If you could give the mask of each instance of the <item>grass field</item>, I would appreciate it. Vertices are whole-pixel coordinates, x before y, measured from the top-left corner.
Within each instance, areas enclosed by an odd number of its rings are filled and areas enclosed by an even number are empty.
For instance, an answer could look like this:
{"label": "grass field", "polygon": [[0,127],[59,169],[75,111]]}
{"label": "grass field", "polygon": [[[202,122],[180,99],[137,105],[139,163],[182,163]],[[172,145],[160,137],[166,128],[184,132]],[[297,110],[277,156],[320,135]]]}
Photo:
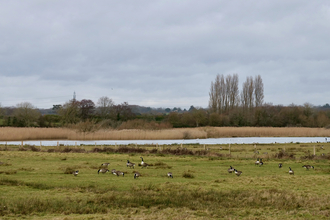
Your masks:
{"label": "grass field", "polygon": [[[206,151],[201,145],[184,145],[182,150],[179,146],[161,146],[158,150],[153,146],[136,147],[124,146],[117,148],[105,147],[96,149],[92,146],[84,146],[84,148],[48,147],[39,148],[32,146],[12,146],[8,147],[0,146],[0,219],[168,219],[317,219],[330,219],[330,183],[329,179],[330,171],[330,143],[308,144],[297,144],[241,145],[232,145],[229,153],[229,145],[208,145]],[[109,170],[116,169],[124,172],[125,176],[116,176],[110,173],[98,174],[99,165],[109,161]],[[240,177],[226,172],[230,165],[243,172]],[[150,166],[146,168],[139,166],[141,155]],[[137,164],[135,169],[126,167],[126,159]],[[263,158],[264,166],[255,165],[256,158]],[[313,165],[315,169],[307,170],[301,167],[305,164]],[[137,180],[132,177],[137,170],[141,175]],[[289,166],[295,171],[294,175],[288,175]],[[167,172],[173,172],[174,178],[167,178]],[[75,170],[79,170],[78,177],[70,174]],[[283,168],[278,169],[278,163],[283,163]]]}

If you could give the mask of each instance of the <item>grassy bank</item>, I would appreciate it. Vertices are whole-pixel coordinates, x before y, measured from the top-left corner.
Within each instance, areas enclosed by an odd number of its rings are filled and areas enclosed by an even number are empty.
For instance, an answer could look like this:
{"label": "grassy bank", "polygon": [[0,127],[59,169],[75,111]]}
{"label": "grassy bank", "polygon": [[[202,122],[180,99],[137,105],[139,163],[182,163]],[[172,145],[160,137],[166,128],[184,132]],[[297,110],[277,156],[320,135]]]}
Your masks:
{"label": "grassy bank", "polygon": [[[89,145],[82,148],[52,147],[45,147],[41,150],[32,146],[25,146],[23,150],[20,146],[0,147],[0,219],[145,219],[222,219],[328,219],[330,215],[330,194],[327,190],[330,186],[329,180],[330,168],[329,164],[330,142],[321,145],[292,143],[292,144],[244,145],[232,145],[230,153],[227,145],[208,146],[190,145],[155,148],[155,146],[131,147],[115,147],[105,146],[99,149]],[[118,177],[110,173],[102,174],[96,173],[101,164],[109,161],[109,170],[114,169],[123,171],[126,175]],[[230,165],[243,172],[239,177],[226,171]],[[126,159],[137,164],[135,169],[126,167]],[[150,165],[147,169],[137,165],[142,159]],[[255,166],[256,158],[263,158],[264,166]],[[307,170],[301,167],[305,164],[313,165],[315,169]],[[137,180],[132,177],[137,170],[141,175]],[[296,172],[293,176],[288,174],[289,166]],[[79,175],[75,177],[70,173],[75,170],[79,170]],[[174,178],[167,178],[167,172],[173,172]],[[283,168],[278,168],[278,163],[283,163]],[[314,145],[316,156],[313,155]]]}
{"label": "grassy bank", "polygon": [[34,140],[104,140],[141,140],[172,139],[221,138],[219,137],[318,137],[330,137],[330,129],[320,128],[306,128],[288,127],[282,128],[260,127],[212,127],[190,128],[180,128],[156,130],[138,130],[134,129],[118,130],[100,130],[88,133],[79,132],[73,129],[61,128],[24,128],[2,127],[0,129],[0,141]]}

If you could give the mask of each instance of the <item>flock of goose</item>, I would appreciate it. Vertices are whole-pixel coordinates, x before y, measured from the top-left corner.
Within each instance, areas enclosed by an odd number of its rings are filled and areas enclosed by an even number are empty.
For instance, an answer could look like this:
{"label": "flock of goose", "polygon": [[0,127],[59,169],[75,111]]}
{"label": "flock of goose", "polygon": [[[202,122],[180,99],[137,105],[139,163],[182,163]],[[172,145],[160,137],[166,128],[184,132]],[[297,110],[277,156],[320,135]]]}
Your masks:
{"label": "flock of goose", "polygon": [[[108,170],[110,169],[107,169],[110,163],[103,163],[102,162],[101,167],[98,171],[98,174],[102,173],[104,174],[111,171]],[[114,169],[113,170],[112,168],[111,173],[117,176],[123,176],[124,178],[124,172]],[[127,164],[126,162],[127,167],[135,169],[135,163],[133,163],[128,160],[127,159]],[[140,166],[142,166],[142,168],[148,167],[150,165],[146,163],[145,163],[142,157],[140,157],[142,161],[141,162]],[[135,179],[141,176],[141,174],[139,172],[135,171],[134,174],[134,179]],[[167,175],[168,177],[173,178],[173,176],[172,172],[168,172]],[[79,169],[72,173],[74,174],[72,175],[77,176],[79,172]]]}
{"label": "flock of goose", "polygon": [[[106,174],[104,173],[111,172],[106,168],[108,167],[110,163],[104,163],[100,165],[103,167],[98,170],[98,174],[101,173]],[[242,171],[239,171],[231,166],[230,167],[228,170],[228,173],[234,173],[238,176],[242,175]],[[111,173],[117,176],[123,176],[124,178],[124,172],[117,170],[113,169],[112,168]],[[257,166],[261,166],[264,164],[262,160],[262,158],[258,158],[256,162],[255,160],[255,165]],[[135,163],[133,163],[128,160],[127,159],[127,164],[126,162],[127,167],[135,169]],[[140,166],[142,166],[142,168],[148,167],[150,165],[146,163],[145,163],[142,157],[140,157],[142,161],[141,162]],[[308,165],[303,165],[302,167],[308,170],[310,169],[314,169],[314,166]],[[141,175],[138,171],[134,172],[134,179],[135,179],[141,176]],[[294,175],[294,171],[289,166],[289,171],[287,172],[291,175]],[[168,172],[167,175],[169,178],[173,178],[173,176],[172,172]],[[77,171],[73,172],[73,175],[76,176],[78,175],[79,171],[78,169]],[[279,168],[282,168],[284,164],[280,163],[278,165]]]}
{"label": "flock of goose", "polygon": [[[240,176],[242,173],[242,171],[239,171],[234,168],[231,165],[229,169],[228,168],[228,173],[234,173],[238,176]],[[258,158],[256,162],[255,161],[255,165],[262,166],[264,164],[261,157],[261,159]],[[314,169],[314,166],[308,165],[303,165],[302,167],[308,170],[310,169]],[[294,171],[293,171],[290,166],[288,172],[290,175],[294,175]],[[282,168],[284,164],[280,163],[278,165],[279,168]]]}

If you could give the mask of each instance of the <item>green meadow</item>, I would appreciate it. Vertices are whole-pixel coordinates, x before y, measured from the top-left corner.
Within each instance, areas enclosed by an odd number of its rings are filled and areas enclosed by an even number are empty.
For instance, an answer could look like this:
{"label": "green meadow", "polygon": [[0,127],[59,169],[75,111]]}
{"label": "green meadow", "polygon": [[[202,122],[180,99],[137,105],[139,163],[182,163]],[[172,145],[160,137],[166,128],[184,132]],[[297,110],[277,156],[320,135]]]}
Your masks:
{"label": "green meadow", "polygon": [[[241,145],[206,145],[136,146],[98,146],[61,147],[17,146],[0,146],[0,219],[159,219],[326,219],[330,219],[330,162],[330,143],[306,144],[292,143],[290,144]],[[103,174],[97,172],[101,164],[110,162],[109,168],[110,172]],[[239,176],[227,171],[230,165],[243,173]],[[116,176],[111,173],[112,168],[124,172],[125,176]],[[144,168],[138,165],[141,161],[140,156],[151,166]],[[127,159],[136,164],[134,169],[126,166]],[[256,158],[262,158],[264,166],[255,165]],[[307,170],[301,166],[307,164],[316,168]],[[167,172],[172,172],[175,178],[167,178]],[[134,180],[134,172],[138,172],[142,175]],[[294,175],[289,175],[289,166],[294,170]],[[74,170],[79,170],[78,177],[72,174]],[[282,168],[277,167],[279,163],[283,164]]]}

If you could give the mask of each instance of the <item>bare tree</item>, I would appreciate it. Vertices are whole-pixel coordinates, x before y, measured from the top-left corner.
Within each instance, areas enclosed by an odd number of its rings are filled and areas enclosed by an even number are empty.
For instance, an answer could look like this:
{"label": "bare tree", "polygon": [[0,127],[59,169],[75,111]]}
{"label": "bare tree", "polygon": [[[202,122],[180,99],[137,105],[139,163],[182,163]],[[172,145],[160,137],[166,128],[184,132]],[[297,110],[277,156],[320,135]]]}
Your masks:
{"label": "bare tree", "polygon": [[89,118],[91,117],[94,112],[95,106],[94,102],[91,100],[84,99],[79,102],[80,114],[81,119],[84,121]]}
{"label": "bare tree", "polygon": [[259,107],[263,105],[264,99],[264,88],[261,76],[259,75],[255,77],[254,84],[255,103],[255,107]]}
{"label": "bare tree", "polygon": [[218,74],[216,77],[214,84],[212,81],[211,86],[209,97],[210,95],[209,106],[211,110],[212,111],[218,113],[222,113],[223,109],[224,111],[224,106],[226,97],[226,93],[225,80],[223,75]]}
{"label": "bare tree", "polygon": [[119,121],[126,121],[133,118],[134,117],[134,113],[132,112],[131,108],[127,102],[125,102],[119,105],[114,105],[114,109],[116,116],[116,120]]}
{"label": "bare tree", "polygon": [[225,112],[227,112],[229,110],[230,102],[231,85],[232,77],[231,75],[227,75],[225,81],[225,93],[224,108]]}
{"label": "bare tree", "polygon": [[231,76],[232,75],[227,76],[226,80],[227,94],[228,104],[227,108],[230,110],[231,110],[236,106],[238,105],[239,99],[238,79],[238,74],[234,74]]}
{"label": "bare tree", "polygon": [[99,114],[101,118],[110,118],[112,113],[114,104],[113,100],[108,97],[104,96],[100,98],[99,99],[97,103],[98,109],[97,107],[98,114]]}
{"label": "bare tree", "polygon": [[58,114],[61,116],[64,123],[70,124],[74,124],[80,121],[79,114],[79,102],[73,99],[64,104],[58,111]]}
{"label": "bare tree", "polygon": [[242,106],[244,110],[251,109],[253,108],[254,104],[254,85],[253,78],[251,77],[247,77],[246,81],[243,84],[243,89],[241,94],[241,98]]}
{"label": "bare tree", "polygon": [[1,105],[1,102],[0,105],[0,118],[2,118],[4,113],[4,111]]}
{"label": "bare tree", "polygon": [[233,109],[234,107],[238,105],[239,100],[238,79],[238,75],[236,74],[231,75],[227,75],[226,78],[222,75],[218,74],[216,77],[215,82],[212,82],[209,94],[210,99],[209,102],[209,107],[211,111],[211,112],[215,112],[220,114],[226,112]]}
{"label": "bare tree", "polygon": [[224,75],[221,74],[220,76],[218,92],[219,96],[218,103],[218,112],[221,113],[226,110],[226,96],[227,98],[226,91],[226,85]]}
{"label": "bare tree", "polygon": [[241,104],[244,110],[247,110],[248,108],[248,83],[246,80],[243,84],[241,95]]}
{"label": "bare tree", "polygon": [[14,111],[14,115],[21,126],[35,126],[37,123],[37,121],[41,114],[40,113],[31,103],[27,102],[23,102],[16,105],[17,108]]}
{"label": "bare tree", "polygon": [[216,113],[217,111],[217,96],[215,83],[211,82],[211,86],[209,94],[209,107],[210,111]]}
{"label": "bare tree", "polygon": [[248,80],[248,87],[249,107],[251,110],[254,106],[254,84],[253,77],[248,77],[247,82]]}
{"label": "bare tree", "polygon": [[200,107],[196,107],[198,108],[194,108],[192,111],[192,113],[195,123],[196,123],[196,127],[199,127],[203,122],[204,121],[206,120],[206,113],[204,109]]}

